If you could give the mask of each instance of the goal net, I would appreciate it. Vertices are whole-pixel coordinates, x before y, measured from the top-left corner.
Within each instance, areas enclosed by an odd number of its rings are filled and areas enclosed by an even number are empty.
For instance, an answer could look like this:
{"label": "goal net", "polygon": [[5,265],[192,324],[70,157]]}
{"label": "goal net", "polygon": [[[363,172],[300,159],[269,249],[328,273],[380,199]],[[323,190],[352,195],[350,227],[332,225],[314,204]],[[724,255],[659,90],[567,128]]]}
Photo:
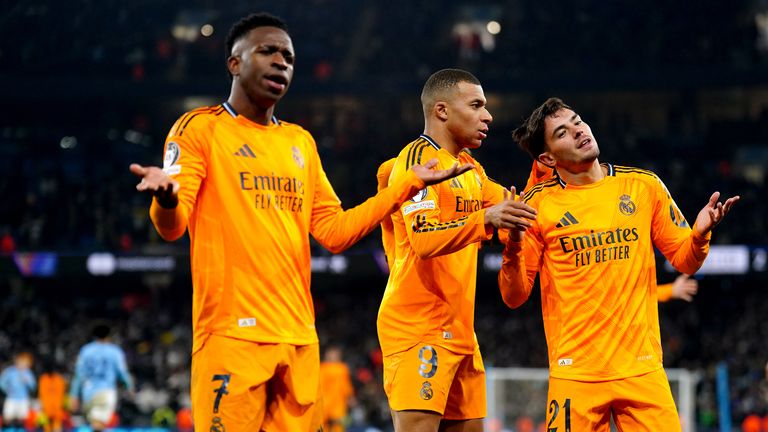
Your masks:
{"label": "goal net", "polygon": [[[485,431],[492,432],[509,431],[516,432],[527,429],[528,425],[533,425],[535,431],[542,424],[546,425],[548,370],[536,368],[492,368],[487,368],[488,412]],[[684,369],[665,369],[681,420],[683,432],[695,432],[695,396],[696,386],[700,378],[698,374]],[[613,424],[611,430],[616,430]]]}

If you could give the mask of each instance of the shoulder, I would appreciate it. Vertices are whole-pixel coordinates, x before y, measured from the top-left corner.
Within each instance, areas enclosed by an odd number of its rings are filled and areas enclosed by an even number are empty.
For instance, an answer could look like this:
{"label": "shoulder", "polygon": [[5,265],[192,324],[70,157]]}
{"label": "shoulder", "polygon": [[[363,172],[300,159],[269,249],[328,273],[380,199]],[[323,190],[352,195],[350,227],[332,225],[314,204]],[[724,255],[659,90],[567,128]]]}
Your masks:
{"label": "shoulder", "polygon": [[222,105],[216,105],[198,108],[187,112],[180,117],[173,126],[169,134],[173,136],[183,136],[184,133],[189,133],[190,131],[204,129],[209,127],[221,118],[222,114],[227,113]]}
{"label": "shoulder", "polygon": [[553,177],[538,183],[526,191],[524,192],[523,201],[531,205],[539,202],[549,195],[563,188],[558,179]]}
{"label": "shoulder", "polygon": [[288,135],[292,135],[314,142],[314,139],[309,131],[297,124],[278,119],[278,123],[281,133]]}
{"label": "shoulder", "polygon": [[651,171],[636,167],[625,166],[617,165],[613,165],[614,175],[617,177],[623,177],[625,178],[630,177],[647,180],[652,179],[658,182],[659,178],[655,173]]}
{"label": "shoulder", "polygon": [[411,166],[422,163],[436,156],[439,148],[423,137],[419,137],[405,146],[401,151],[398,157],[398,166],[402,166],[405,170],[410,169]]}
{"label": "shoulder", "polygon": [[650,187],[660,187],[666,191],[666,187],[657,174],[652,171],[634,167],[613,165],[614,174],[618,179],[622,179],[636,181],[647,184]]}

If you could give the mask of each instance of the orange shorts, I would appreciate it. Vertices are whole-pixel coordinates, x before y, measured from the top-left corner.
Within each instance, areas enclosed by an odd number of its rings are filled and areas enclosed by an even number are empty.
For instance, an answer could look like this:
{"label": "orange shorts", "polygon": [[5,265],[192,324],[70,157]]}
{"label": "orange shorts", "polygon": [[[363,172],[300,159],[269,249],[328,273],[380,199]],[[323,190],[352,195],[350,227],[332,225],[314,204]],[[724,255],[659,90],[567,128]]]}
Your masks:
{"label": "orange shorts", "polygon": [[191,395],[193,420],[196,429],[214,432],[290,431],[305,432],[317,432],[321,426],[321,409],[319,401],[319,344],[300,346],[281,344],[258,343],[215,335],[211,335],[200,350],[193,354],[192,363]]}
{"label": "orange shorts", "polygon": [[424,410],[440,413],[446,420],[465,420],[486,417],[486,392],[485,371],[478,347],[472,355],[456,354],[439,346],[419,344],[409,350],[384,357],[384,389],[389,401],[390,408],[395,411],[410,410]]}
{"label": "orange shorts", "polygon": [[547,414],[548,430],[554,432],[588,431],[605,432],[610,431],[610,420],[611,414],[619,431],[643,432],[681,432],[681,426],[679,418],[666,374],[662,369],[639,376],[610,381],[588,382],[554,378],[550,378],[549,383]]}

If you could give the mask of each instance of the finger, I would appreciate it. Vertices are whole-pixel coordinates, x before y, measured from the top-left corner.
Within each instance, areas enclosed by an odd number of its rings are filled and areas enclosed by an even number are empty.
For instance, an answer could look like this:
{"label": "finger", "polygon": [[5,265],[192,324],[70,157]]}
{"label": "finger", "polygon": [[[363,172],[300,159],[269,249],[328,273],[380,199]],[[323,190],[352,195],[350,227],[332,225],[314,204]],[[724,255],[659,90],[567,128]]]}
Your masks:
{"label": "finger", "polygon": [[714,206],[717,202],[720,196],[720,192],[718,191],[717,191],[713,193],[709,200],[708,205],[710,207],[714,207]]}
{"label": "finger", "polygon": [[517,199],[516,196],[516,188],[515,186],[511,186],[510,189],[510,199],[514,201]]}
{"label": "finger", "polygon": [[693,297],[685,293],[681,295],[681,299],[682,299],[687,302],[692,302],[693,298]]}
{"label": "finger", "polygon": [[[438,162],[437,158],[432,158],[423,165],[424,167],[428,169],[432,169],[434,167],[438,164]],[[456,165],[457,164],[454,164],[454,168]]]}
{"label": "finger", "polygon": [[536,209],[521,201],[509,201],[509,204],[506,206],[511,210],[509,211],[515,212],[521,214],[525,214],[530,215],[533,219],[538,214]]}
{"label": "finger", "polygon": [[714,208],[707,208],[707,211],[710,217],[711,221],[713,221],[713,222],[717,220],[716,215],[717,217],[716,212]]}
{"label": "finger", "polygon": [[177,195],[180,189],[180,185],[179,182],[175,181],[172,181],[172,193],[173,195]]}
{"label": "finger", "polygon": [[471,170],[475,168],[474,164],[469,163],[459,166],[456,170],[456,175],[459,175]]}
{"label": "finger", "polygon": [[691,275],[683,273],[679,275],[678,278],[679,279],[683,281],[685,281],[689,280],[690,276]]}
{"label": "finger", "polygon": [[734,204],[740,200],[740,196],[734,196],[736,197],[732,197],[727,200],[726,201],[724,205],[726,212],[730,210],[730,209],[733,205]]}
{"label": "finger", "polygon": [[502,218],[503,221],[517,227],[523,227],[528,228],[532,226],[532,223],[527,219],[514,216],[510,215],[504,215]]}
{"label": "finger", "polygon": [[148,169],[138,164],[134,163],[130,164],[129,169],[132,173],[138,176],[142,177],[147,174],[148,170]]}

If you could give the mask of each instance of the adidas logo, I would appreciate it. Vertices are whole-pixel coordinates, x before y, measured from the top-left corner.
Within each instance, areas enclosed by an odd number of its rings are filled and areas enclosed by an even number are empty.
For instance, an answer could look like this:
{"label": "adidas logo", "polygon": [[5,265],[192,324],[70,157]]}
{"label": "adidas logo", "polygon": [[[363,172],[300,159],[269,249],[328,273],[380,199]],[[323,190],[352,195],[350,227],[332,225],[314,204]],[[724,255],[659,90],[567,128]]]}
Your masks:
{"label": "adidas logo", "polygon": [[463,187],[457,178],[453,178],[450,182],[450,187],[453,188],[459,188],[459,189]]}
{"label": "adidas logo", "polygon": [[241,156],[245,157],[256,158],[256,156],[247,143],[242,145],[238,151],[233,154],[236,156]]}
{"label": "adidas logo", "polygon": [[566,212],[564,216],[560,219],[560,221],[556,226],[556,228],[561,228],[567,226],[573,225],[574,224],[578,224],[579,222],[570,212]]}

